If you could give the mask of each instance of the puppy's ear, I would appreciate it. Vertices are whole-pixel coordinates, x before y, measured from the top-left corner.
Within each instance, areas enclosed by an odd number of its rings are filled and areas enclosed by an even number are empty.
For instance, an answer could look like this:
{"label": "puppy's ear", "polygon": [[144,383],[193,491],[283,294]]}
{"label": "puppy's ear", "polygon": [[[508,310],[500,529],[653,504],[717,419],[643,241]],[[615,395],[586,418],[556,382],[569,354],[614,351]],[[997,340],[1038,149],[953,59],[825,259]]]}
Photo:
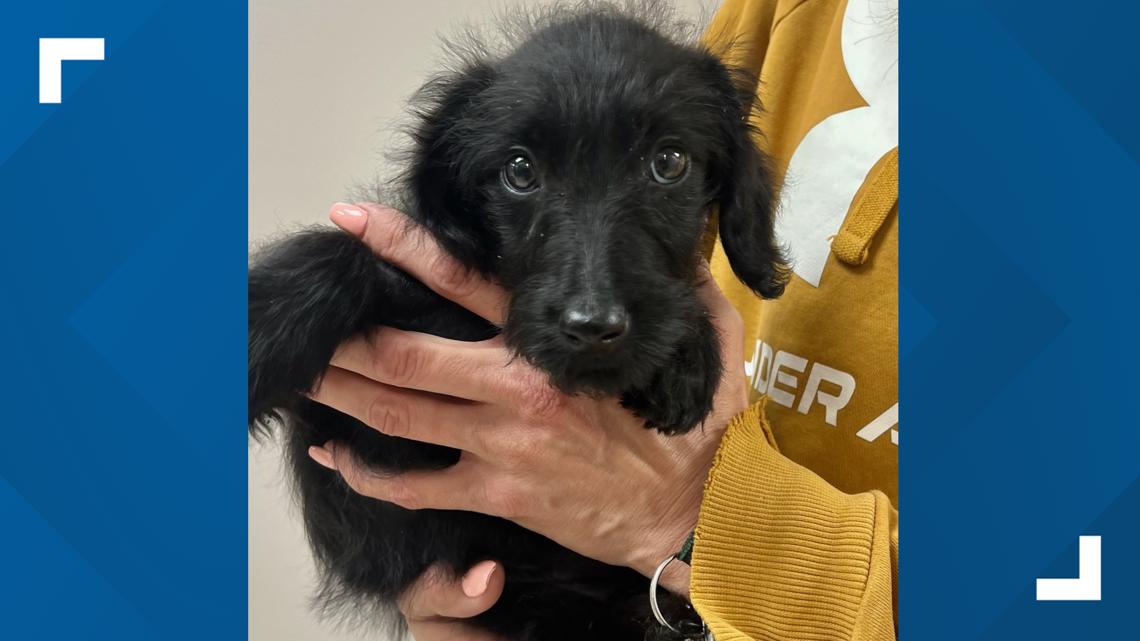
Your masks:
{"label": "puppy's ear", "polygon": [[491,270],[497,242],[489,233],[481,214],[483,198],[479,191],[479,178],[464,159],[465,147],[473,144],[469,123],[478,104],[479,95],[493,82],[494,73],[489,65],[476,63],[457,73],[437,78],[425,85],[416,95],[417,116],[419,121],[412,132],[414,147],[406,181],[412,202],[411,215],[433,235],[448,251],[462,262],[486,274]]}
{"label": "puppy's ear", "polygon": [[758,148],[753,138],[754,131],[749,122],[753,107],[755,83],[744,76],[735,78],[722,68],[728,82],[724,85],[725,101],[731,107],[724,110],[723,130],[728,154],[723,167],[719,168],[719,235],[727,257],[737,277],[763,298],[776,298],[782,294],[791,273],[783,249],[776,241],[774,225],[776,183],[767,158]]}

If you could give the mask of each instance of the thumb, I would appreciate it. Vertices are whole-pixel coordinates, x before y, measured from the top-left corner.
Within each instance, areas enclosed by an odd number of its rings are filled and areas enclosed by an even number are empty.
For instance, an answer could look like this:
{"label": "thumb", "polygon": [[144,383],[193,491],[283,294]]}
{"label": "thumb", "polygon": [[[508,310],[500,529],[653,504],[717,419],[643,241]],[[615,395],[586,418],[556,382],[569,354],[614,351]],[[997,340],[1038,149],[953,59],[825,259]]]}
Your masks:
{"label": "thumb", "polygon": [[732,320],[739,319],[739,314],[735,308],[720,288],[712,274],[708,263],[703,261],[698,268],[699,274],[699,280],[697,294],[715,319],[726,317]]}
{"label": "thumb", "polygon": [[410,587],[399,601],[400,611],[409,619],[455,618],[460,619],[473,617],[489,609],[501,597],[506,577],[500,563],[489,560],[474,564],[462,577],[455,577],[440,565],[432,566]]}

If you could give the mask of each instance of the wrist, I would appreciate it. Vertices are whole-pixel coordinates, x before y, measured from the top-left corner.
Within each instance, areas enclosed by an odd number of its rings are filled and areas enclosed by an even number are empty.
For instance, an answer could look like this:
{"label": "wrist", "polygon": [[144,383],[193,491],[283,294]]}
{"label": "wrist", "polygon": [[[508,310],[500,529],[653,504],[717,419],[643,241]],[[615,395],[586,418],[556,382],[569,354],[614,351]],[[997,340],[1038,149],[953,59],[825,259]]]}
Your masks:
{"label": "wrist", "polygon": [[[644,537],[629,566],[648,578],[652,576],[659,565],[666,559],[677,555],[692,534],[699,517],[699,500],[691,506],[679,512],[676,516],[662,523],[660,527]],[[685,562],[675,561],[668,566],[661,577],[661,585],[675,593],[687,596],[688,592],[689,564],[687,559]]]}
{"label": "wrist", "polygon": [[673,560],[663,571],[658,584],[663,588],[674,594],[682,597],[688,600],[690,596],[689,592],[689,588],[691,577],[691,568],[689,564],[680,560]]}
{"label": "wrist", "polygon": [[[633,546],[625,564],[648,578],[652,577],[658,566],[666,559],[678,554],[694,533],[700,514],[706,480],[713,463],[713,455],[726,425],[709,431],[717,437],[704,443],[701,454],[690,456],[684,468],[674,471],[674,479],[681,479],[680,483],[661,482],[657,487],[680,486],[679,490],[669,492],[673,499],[664,505],[659,504],[653,512],[657,519],[645,521],[653,524],[644,529],[641,536],[634,537]],[[675,561],[668,566],[661,577],[660,584],[670,591],[687,597],[690,572],[690,559],[686,558],[684,562]]]}

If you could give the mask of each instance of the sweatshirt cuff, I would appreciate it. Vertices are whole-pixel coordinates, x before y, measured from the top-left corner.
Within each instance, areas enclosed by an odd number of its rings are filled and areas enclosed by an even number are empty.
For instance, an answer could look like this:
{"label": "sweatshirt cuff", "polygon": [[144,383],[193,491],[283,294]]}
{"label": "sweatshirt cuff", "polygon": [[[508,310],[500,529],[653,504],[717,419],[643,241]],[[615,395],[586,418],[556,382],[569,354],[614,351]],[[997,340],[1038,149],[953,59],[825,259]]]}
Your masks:
{"label": "sweatshirt cuff", "polygon": [[738,639],[850,639],[859,625],[859,613],[867,591],[877,510],[873,494],[847,495],[837,490],[815,474],[779,454],[763,417],[763,400],[734,418],[729,424],[707,480],[694,541],[691,588],[692,602],[718,641]]}

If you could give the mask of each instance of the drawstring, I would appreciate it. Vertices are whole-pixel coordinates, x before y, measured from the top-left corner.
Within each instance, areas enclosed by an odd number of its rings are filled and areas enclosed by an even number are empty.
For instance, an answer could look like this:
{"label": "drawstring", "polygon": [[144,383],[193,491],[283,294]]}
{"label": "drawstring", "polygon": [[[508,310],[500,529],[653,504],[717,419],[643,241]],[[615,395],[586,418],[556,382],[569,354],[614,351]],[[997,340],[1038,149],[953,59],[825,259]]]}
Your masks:
{"label": "drawstring", "polygon": [[838,233],[832,241],[831,248],[836,257],[845,264],[856,266],[862,265],[867,259],[871,242],[898,201],[898,147],[889,151],[879,164],[877,175],[872,178],[869,186],[856,201]]}

